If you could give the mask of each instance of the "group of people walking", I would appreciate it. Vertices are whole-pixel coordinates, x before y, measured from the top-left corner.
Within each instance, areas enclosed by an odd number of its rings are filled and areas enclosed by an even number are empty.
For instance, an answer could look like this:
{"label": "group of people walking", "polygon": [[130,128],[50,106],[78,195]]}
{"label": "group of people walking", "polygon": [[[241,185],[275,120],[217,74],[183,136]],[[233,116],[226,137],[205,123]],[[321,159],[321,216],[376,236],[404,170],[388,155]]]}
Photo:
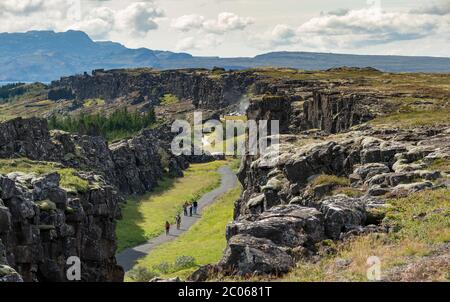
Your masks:
{"label": "group of people walking", "polygon": [[[198,208],[198,203],[199,202],[196,201],[192,202],[185,202],[183,205],[183,210],[184,216],[188,216],[192,217],[192,216],[197,214]],[[182,219],[180,214],[178,214],[175,218],[177,230],[180,230],[181,226],[181,223]],[[167,220],[165,224],[166,235],[169,235],[170,233],[171,224]]]}
{"label": "group of people walking", "polygon": [[188,216],[192,217],[192,216],[197,214],[198,206],[198,202],[196,201],[192,202],[185,202],[183,206],[184,216]]}

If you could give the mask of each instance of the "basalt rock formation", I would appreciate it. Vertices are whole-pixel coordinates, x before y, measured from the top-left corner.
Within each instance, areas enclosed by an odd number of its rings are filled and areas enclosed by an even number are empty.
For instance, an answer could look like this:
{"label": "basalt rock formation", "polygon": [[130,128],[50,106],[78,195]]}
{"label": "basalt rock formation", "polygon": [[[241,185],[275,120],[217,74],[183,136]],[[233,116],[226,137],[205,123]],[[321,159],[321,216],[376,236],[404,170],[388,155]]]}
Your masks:
{"label": "basalt rock formation", "polygon": [[[375,232],[389,232],[388,227],[381,223],[380,209],[384,207],[386,198],[406,196],[414,192],[448,187],[448,171],[430,170],[429,165],[437,160],[448,160],[450,156],[450,133],[447,126],[420,126],[405,129],[393,126],[389,129],[373,127],[365,123],[379,115],[383,108],[384,98],[369,93],[351,94],[334,92],[327,89],[301,95],[293,96],[272,86],[271,91],[277,97],[256,98],[252,100],[247,112],[248,118],[263,119],[279,119],[282,124],[279,144],[270,146],[265,154],[243,156],[238,177],[244,188],[241,198],[235,203],[234,221],[228,225],[226,233],[228,244],[222,260],[211,271],[232,275],[279,275],[289,272],[299,260],[313,258],[323,240],[341,240],[351,236]],[[273,99],[274,103],[270,104],[268,99]]]}
{"label": "basalt rock formation", "polygon": [[52,83],[48,98],[58,100],[60,95],[55,92],[64,90],[71,93],[78,99],[100,98],[111,101],[120,97],[132,98],[132,102],[147,102],[158,105],[160,97],[166,94],[171,94],[181,99],[188,99],[197,107],[207,109],[216,109],[226,107],[238,101],[250,85],[255,81],[255,77],[251,72],[229,73],[225,72],[215,75],[206,70],[197,69],[158,71],[146,70],[112,70],[108,71],[100,70],[93,71],[92,76],[87,74],[76,76],[66,77]]}
{"label": "basalt rock formation", "polygon": [[43,175],[16,173],[0,176],[0,265],[1,269],[0,280],[7,281],[48,281],[61,282],[68,281],[66,271],[73,264],[66,261],[71,257],[78,257],[81,262],[81,281],[122,281],[124,272],[122,268],[117,265],[115,257],[116,246],[115,233],[115,220],[120,217],[120,197],[113,187],[106,185],[99,176],[91,175],[83,175],[93,186],[85,192],[70,192],[60,186],[60,176],[57,172]]}
{"label": "basalt rock formation", "polygon": [[304,120],[308,128],[315,128],[323,130],[329,133],[337,133],[348,129],[352,126],[367,122],[375,117],[374,108],[376,108],[379,100],[373,96],[357,94],[343,95],[337,91],[331,92],[315,91],[312,98],[304,103]]}
{"label": "basalt rock formation", "polygon": [[59,131],[49,131],[46,121],[38,118],[24,119],[19,118],[0,124],[0,158],[17,158],[24,157],[34,160],[39,160],[55,162],[83,171],[95,171],[103,175],[108,182],[117,186],[124,194],[141,194],[153,188],[162,174],[160,159],[157,149],[156,138],[153,137],[151,132],[144,132],[129,140],[125,140],[109,146],[103,138],[97,137],[74,135]]}

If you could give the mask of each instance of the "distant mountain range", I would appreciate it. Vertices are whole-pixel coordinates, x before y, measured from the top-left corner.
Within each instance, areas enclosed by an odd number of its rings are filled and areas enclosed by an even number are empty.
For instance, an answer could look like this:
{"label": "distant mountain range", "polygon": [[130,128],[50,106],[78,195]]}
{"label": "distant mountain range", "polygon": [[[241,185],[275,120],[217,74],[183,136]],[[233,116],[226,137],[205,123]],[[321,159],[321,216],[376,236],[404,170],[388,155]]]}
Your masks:
{"label": "distant mountain range", "polygon": [[105,69],[143,67],[151,67],[159,69],[198,68],[204,68],[223,67],[227,69],[242,69],[254,67],[288,67],[309,70],[318,70],[344,66],[355,67],[371,67],[390,72],[450,72],[450,58],[432,57],[384,56],[335,54],[327,53],[297,52],[276,52],[260,55],[252,58],[244,57],[231,58],[209,57],[196,57],[186,53],[177,53],[166,51],[151,50],[146,48],[130,49],[118,43],[110,42],[95,42],[86,33],[79,31],[70,31],[59,33],[51,31],[31,31],[24,33],[0,33],[0,82],[22,81],[26,82],[35,81],[48,82],[63,76],[89,72],[95,69]]}

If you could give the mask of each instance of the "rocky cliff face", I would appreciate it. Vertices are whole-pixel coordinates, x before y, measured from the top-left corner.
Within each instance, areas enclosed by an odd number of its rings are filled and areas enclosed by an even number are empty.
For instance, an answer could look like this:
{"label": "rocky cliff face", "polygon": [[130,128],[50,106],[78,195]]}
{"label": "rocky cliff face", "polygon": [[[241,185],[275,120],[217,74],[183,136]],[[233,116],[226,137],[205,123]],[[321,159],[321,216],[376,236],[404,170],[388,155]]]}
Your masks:
{"label": "rocky cliff face", "polygon": [[130,98],[131,103],[147,102],[158,104],[159,98],[165,94],[172,94],[181,99],[191,100],[196,107],[207,109],[216,109],[226,107],[239,101],[240,97],[245,93],[247,88],[256,80],[251,72],[211,74],[208,70],[193,70],[149,71],[130,70],[94,71],[92,76],[88,75],[67,77],[52,83],[49,97],[53,95],[60,96],[57,92],[63,90],[72,94],[78,99],[99,98],[112,101],[120,97]]}
{"label": "rocky cliff face", "polygon": [[9,281],[46,281],[61,282],[68,281],[66,274],[67,268],[73,263],[67,263],[69,257],[77,256],[81,261],[81,281],[122,281],[124,272],[116,263],[115,256],[116,247],[115,234],[115,221],[120,215],[119,196],[113,187],[107,185],[94,176],[84,176],[93,186],[95,177],[95,187],[90,188],[85,192],[69,192],[60,186],[60,176],[57,172],[43,175],[15,173],[0,176],[0,266],[3,271],[0,275],[0,280]]}
{"label": "rocky cliff face", "polygon": [[[427,189],[432,190],[449,186],[445,172],[428,168],[436,160],[450,159],[450,132],[446,126],[427,126],[405,129],[394,127],[382,130],[366,125],[358,125],[375,117],[384,100],[366,94],[352,95],[318,91],[305,101],[284,97],[285,104],[261,102],[252,102],[247,116],[258,119],[284,119],[284,134],[280,135],[279,153],[270,152],[259,156],[244,156],[239,174],[239,178],[244,188],[241,198],[235,204],[234,222],[227,227],[228,246],[218,266],[209,269],[227,274],[250,275],[279,275],[289,272],[300,259],[313,259],[321,243],[325,240],[340,240],[351,236],[373,232],[387,232],[389,227],[380,224],[379,208],[385,207],[385,198],[400,196]],[[282,93],[276,99],[282,101]],[[317,128],[321,130],[307,130],[309,128]],[[300,106],[300,110],[296,110],[295,105]]]}
{"label": "rocky cliff face", "polygon": [[387,96],[368,92],[361,92],[355,93],[342,88],[335,88],[337,84],[345,86],[346,83],[341,83],[314,81],[294,80],[285,81],[281,80],[270,82],[260,80],[255,83],[253,90],[256,95],[252,98],[247,113],[249,119],[260,120],[280,120],[280,133],[294,133],[310,129],[318,129],[328,133],[338,133],[346,130],[353,126],[369,121],[378,115],[384,106],[382,100]]}
{"label": "rocky cliff face", "polygon": [[372,96],[361,94],[355,94],[343,95],[339,92],[315,91],[312,98],[304,103],[303,110],[304,114],[303,119],[306,124],[306,128],[315,128],[323,130],[329,133],[337,133],[348,129],[352,126],[366,122],[372,119],[376,116],[376,110],[379,100]]}
{"label": "rocky cliff face", "polygon": [[249,106],[247,110],[247,116],[249,120],[253,120],[257,121],[264,120],[268,121],[277,120],[279,121],[280,132],[285,134],[288,130],[290,125],[292,112],[292,102],[296,101],[298,98],[294,97],[280,96],[276,96],[262,95],[262,96],[251,98]]}
{"label": "rocky cliff face", "polygon": [[118,187],[123,194],[141,194],[153,188],[162,174],[162,169],[157,147],[157,141],[151,131],[144,132],[132,139],[123,141],[109,146],[105,140],[99,137],[81,136],[58,131],[49,132],[46,120],[35,118],[25,120],[19,118],[0,124],[0,158],[17,158],[24,157],[34,160],[41,160],[61,163],[65,166],[70,167],[83,171],[95,171],[104,176],[108,182]]}

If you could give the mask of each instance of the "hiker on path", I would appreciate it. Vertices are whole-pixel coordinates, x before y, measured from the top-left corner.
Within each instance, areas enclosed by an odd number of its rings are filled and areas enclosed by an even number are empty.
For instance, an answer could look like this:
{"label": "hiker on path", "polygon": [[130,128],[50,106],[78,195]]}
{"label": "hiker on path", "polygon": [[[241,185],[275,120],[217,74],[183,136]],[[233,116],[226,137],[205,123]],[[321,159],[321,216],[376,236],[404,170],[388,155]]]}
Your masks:
{"label": "hiker on path", "polygon": [[166,231],[166,235],[169,235],[170,231],[170,223],[167,221],[166,220],[165,227]]}
{"label": "hiker on path", "polygon": [[176,217],[177,230],[180,230],[181,224],[181,217],[179,213]]}
{"label": "hiker on path", "polygon": [[189,216],[192,217],[193,213],[193,205],[190,205],[189,208]]}
{"label": "hiker on path", "polygon": [[199,202],[195,201],[193,203],[193,209],[195,216],[197,213],[198,203]]}
{"label": "hiker on path", "polygon": [[187,202],[186,201],[183,205],[183,208],[184,216],[188,216],[188,206],[189,206]]}

